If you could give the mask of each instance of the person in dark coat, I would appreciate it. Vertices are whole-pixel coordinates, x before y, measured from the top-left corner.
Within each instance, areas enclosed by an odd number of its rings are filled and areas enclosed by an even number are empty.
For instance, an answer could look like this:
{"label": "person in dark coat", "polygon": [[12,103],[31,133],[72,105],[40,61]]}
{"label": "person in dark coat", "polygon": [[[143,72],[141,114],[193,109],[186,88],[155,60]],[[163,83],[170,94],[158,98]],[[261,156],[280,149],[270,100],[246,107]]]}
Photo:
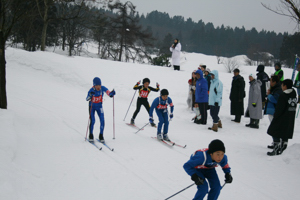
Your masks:
{"label": "person in dark coat", "polygon": [[[280,84],[279,77],[274,75],[272,75],[270,81],[270,88],[267,93],[268,94],[267,99],[264,110],[264,114],[269,116],[268,117],[271,124],[272,121],[274,116],[276,106],[278,102],[279,97],[282,93],[281,82]],[[272,144],[267,146],[268,148],[273,149],[274,149],[274,142],[273,140]]]}
{"label": "person in dark coat", "polygon": [[294,86],[292,87],[295,87],[297,89],[298,97],[298,103],[300,103],[300,63],[298,63],[297,71],[298,71],[297,75],[294,82]]}
{"label": "person in dark coat", "polygon": [[287,147],[288,143],[288,139],[292,139],[293,137],[296,110],[297,106],[297,96],[296,91],[292,88],[293,84],[292,80],[287,79],[282,82],[281,88],[282,86],[283,93],[279,97],[275,110],[274,117],[268,129],[267,133],[273,137],[274,144],[274,148],[272,152],[268,152],[267,155],[272,156],[276,155],[280,155]]}
{"label": "person in dark coat", "polygon": [[270,81],[270,79],[268,75],[264,72],[265,67],[264,65],[260,65],[258,66],[256,71],[258,71],[257,76],[257,80],[260,80],[262,84],[261,86],[261,90],[262,104],[262,109],[264,109],[266,98],[266,92],[267,94],[266,87],[266,83]]}
{"label": "person in dark coat", "polygon": [[246,95],[245,90],[245,83],[244,78],[240,75],[238,74],[240,73],[239,69],[236,69],[232,72],[234,72],[234,76],[232,81],[232,85],[230,94],[231,108],[231,115],[235,115],[235,119],[231,121],[233,121],[239,123],[240,123],[241,117],[243,114],[244,116],[244,99]]}

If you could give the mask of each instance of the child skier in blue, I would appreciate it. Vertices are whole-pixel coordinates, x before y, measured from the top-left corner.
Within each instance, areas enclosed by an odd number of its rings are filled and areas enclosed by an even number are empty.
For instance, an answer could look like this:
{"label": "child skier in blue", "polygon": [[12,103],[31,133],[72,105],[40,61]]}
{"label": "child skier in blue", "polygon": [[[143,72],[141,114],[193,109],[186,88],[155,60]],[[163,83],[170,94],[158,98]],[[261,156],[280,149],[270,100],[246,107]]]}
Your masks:
{"label": "child skier in blue", "polygon": [[[169,109],[171,110],[170,119],[174,118],[173,117],[173,114],[174,106],[170,97],[168,97],[169,93],[167,89],[163,89],[162,91],[161,89],[161,96],[156,98],[153,102],[150,109],[149,118],[149,122],[152,124],[154,122],[153,118],[153,114],[154,108],[159,118],[159,122],[157,128],[157,139],[160,140],[165,140],[170,141],[170,140],[167,134],[168,134],[169,119],[167,106],[170,105],[171,108]],[[163,136],[161,132],[162,128],[163,124],[164,125],[163,134]]]}
{"label": "child skier in blue", "polygon": [[88,96],[87,94],[86,100],[89,101],[89,111],[91,123],[90,124],[89,131],[90,129],[89,135],[89,139],[91,142],[94,138],[93,136],[93,132],[95,121],[95,113],[96,111],[100,119],[100,131],[99,138],[100,142],[104,143],[105,141],[103,135],[104,128],[105,124],[103,108],[102,109],[103,96],[104,92],[111,97],[112,97],[116,94],[114,90],[110,92],[106,87],[101,85],[101,79],[97,77],[96,76],[93,80],[93,86],[88,92]]}
{"label": "child skier in blue", "polygon": [[[183,168],[195,183],[197,186],[198,190],[193,200],[202,200],[205,196],[208,193],[208,199],[209,200],[214,200],[218,199],[218,197],[222,188],[215,168],[218,164],[221,166],[225,174],[225,183],[231,183],[233,179],[231,175],[231,169],[228,164],[227,156],[225,154],[225,147],[223,142],[219,140],[214,140],[209,144],[209,148],[203,149],[197,151],[191,156],[189,161],[184,164]],[[208,182],[204,179],[207,179],[209,183],[210,189],[209,193],[208,190]]]}

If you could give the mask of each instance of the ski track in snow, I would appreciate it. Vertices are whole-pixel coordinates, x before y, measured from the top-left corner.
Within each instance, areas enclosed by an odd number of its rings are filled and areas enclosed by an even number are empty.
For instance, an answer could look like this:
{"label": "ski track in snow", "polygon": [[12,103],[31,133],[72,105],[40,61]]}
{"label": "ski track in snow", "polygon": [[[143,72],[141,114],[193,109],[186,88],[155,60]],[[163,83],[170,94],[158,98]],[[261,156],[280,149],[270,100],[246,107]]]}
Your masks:
{"label": "ski track in snow", "polygon": [[[266,134],[269,123],[268,117],[264,116],[260,123],[260,130],[247,129],[243,124],[248,123],[249,118],[242,118],[240,125],[231,122],[229,97],[232,75],[225,72],[223,65],[218,65],[216,57],[193,53],[185,53],[180,73],[171,68],[109,61],[95,58],[69,57],[47,52],[28,52],[11,48],[6,50],[7,62],[7,80],[8,110],[0,110],[0,170],[0,199],[103,199],[107,200],[122,199],[138,200],[143,199],[149,200],[164,199],[193,183],[183,169],[183,165],[194,151],[201,148],[206,148],[211,140],[218,138],[224,141],[230,165],[232,169],[233,183],[225,185],[219,199],[267,200],[280,199],[297,199],[300,175],[298,168],[300,161],[299,119],[296,119],[294,139],[289,141],[288,149],[280,156],[268,157],[266,146],[271,143],[271,137]],[[150,138],[156,135],[156,129],[148,126],[135,135],[136,130],[125,124],[123,120],[134,92],[132,88],[137,81],[146,77],[150,78],[152,87],[158,81],[162,89],[167,87],[175,106],[173,119],[170,123],[169,130],[170,138],[176,143],[188,146],[184,149],[176,146],[171,147]],[[224,126],[216,133],[206,129],[213,124],[208,110],[208,124],[204,126],[190,123],[194,113],[187,109],[188,80],[193,70],[197,69],[200,63],[206,64],[211,70],[217,69],[224,85],[223,94],[223,105],[220,111],[220,117]],[[105,148],[100,151],[84,140],[88,118],[88,105],[85,98],[95,76],[99,76],[104,86],[111,90],[116,89],[115,106],[116,140],[112,139],[113,124],[112,99],[107,96],[104,97],[105,129],[104,135],[108,145],[114,148],[114,153]],[[256,67],[241,66],[241,73],[246,82],[245,110],[248,102],[248,74],[255,74]],[[195,186],[172,198],[173,200],[192,199],[196,191]],[[148,115],[143,106],[136,119],[136,124],[141,127],[148,122]],[[129,122],[136,106],[136,95],[131,106],[125,122]],[[224,173],[218,166],[217,171],[222,185],[224,182]],[[94,136],[98,138],[99,120],[96,115],[95,131]],[[160,93],[151,92],[149,99],[150,104]],[[291,77],[292,70],[284,69],[285,77]],[[266,71],[269,75],[275,70],[271,67],[266,67]],[[237,56],[242,66],[244,56]],[[156,124],[158,121],[157,116],[153,115]]]}

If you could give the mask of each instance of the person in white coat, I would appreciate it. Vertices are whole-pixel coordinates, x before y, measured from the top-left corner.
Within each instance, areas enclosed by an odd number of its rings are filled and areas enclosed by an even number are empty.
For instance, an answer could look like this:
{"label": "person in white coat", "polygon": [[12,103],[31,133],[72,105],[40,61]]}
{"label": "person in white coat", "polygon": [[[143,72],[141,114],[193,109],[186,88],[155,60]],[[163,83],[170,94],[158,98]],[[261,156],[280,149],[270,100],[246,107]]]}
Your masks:
{"label": "person in white coat", "polygon": [[175,39],[174,42],[170,48],[170,50],[172,53],[172,62],[174,69],[174,70],[178,70],[179,72],[180,68],[180,59],[181,45],[178,39]]}

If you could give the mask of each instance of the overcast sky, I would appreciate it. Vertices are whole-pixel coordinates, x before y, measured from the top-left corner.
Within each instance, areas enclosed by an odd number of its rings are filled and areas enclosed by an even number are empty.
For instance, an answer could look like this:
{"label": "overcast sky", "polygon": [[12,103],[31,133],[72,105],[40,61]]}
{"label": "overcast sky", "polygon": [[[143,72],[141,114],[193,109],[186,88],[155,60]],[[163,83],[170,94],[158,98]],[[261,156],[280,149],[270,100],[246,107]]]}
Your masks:
{"label": "overcast sky", "polygon": [[[167,13],[172,17],[176,15],[184,16],[185,20],[190,17],[197,23],[201,18],[205,23],[212,22],[215,27],[223,25],[225,26],[236,27],[241,27],[243,26],[248,30],[254,27],[259,31],[263,29],[268,31],[285,32],[292,34],[296,31],[296,24],[290,18],[278,15],[264,8],[261,4],[262,3],[269,5],[273,8],[280,6],[280,0],[130,0],[136,7],[137,12],[146,14],[156,10]],[[124,3],[128,0],[119,0]]]}

